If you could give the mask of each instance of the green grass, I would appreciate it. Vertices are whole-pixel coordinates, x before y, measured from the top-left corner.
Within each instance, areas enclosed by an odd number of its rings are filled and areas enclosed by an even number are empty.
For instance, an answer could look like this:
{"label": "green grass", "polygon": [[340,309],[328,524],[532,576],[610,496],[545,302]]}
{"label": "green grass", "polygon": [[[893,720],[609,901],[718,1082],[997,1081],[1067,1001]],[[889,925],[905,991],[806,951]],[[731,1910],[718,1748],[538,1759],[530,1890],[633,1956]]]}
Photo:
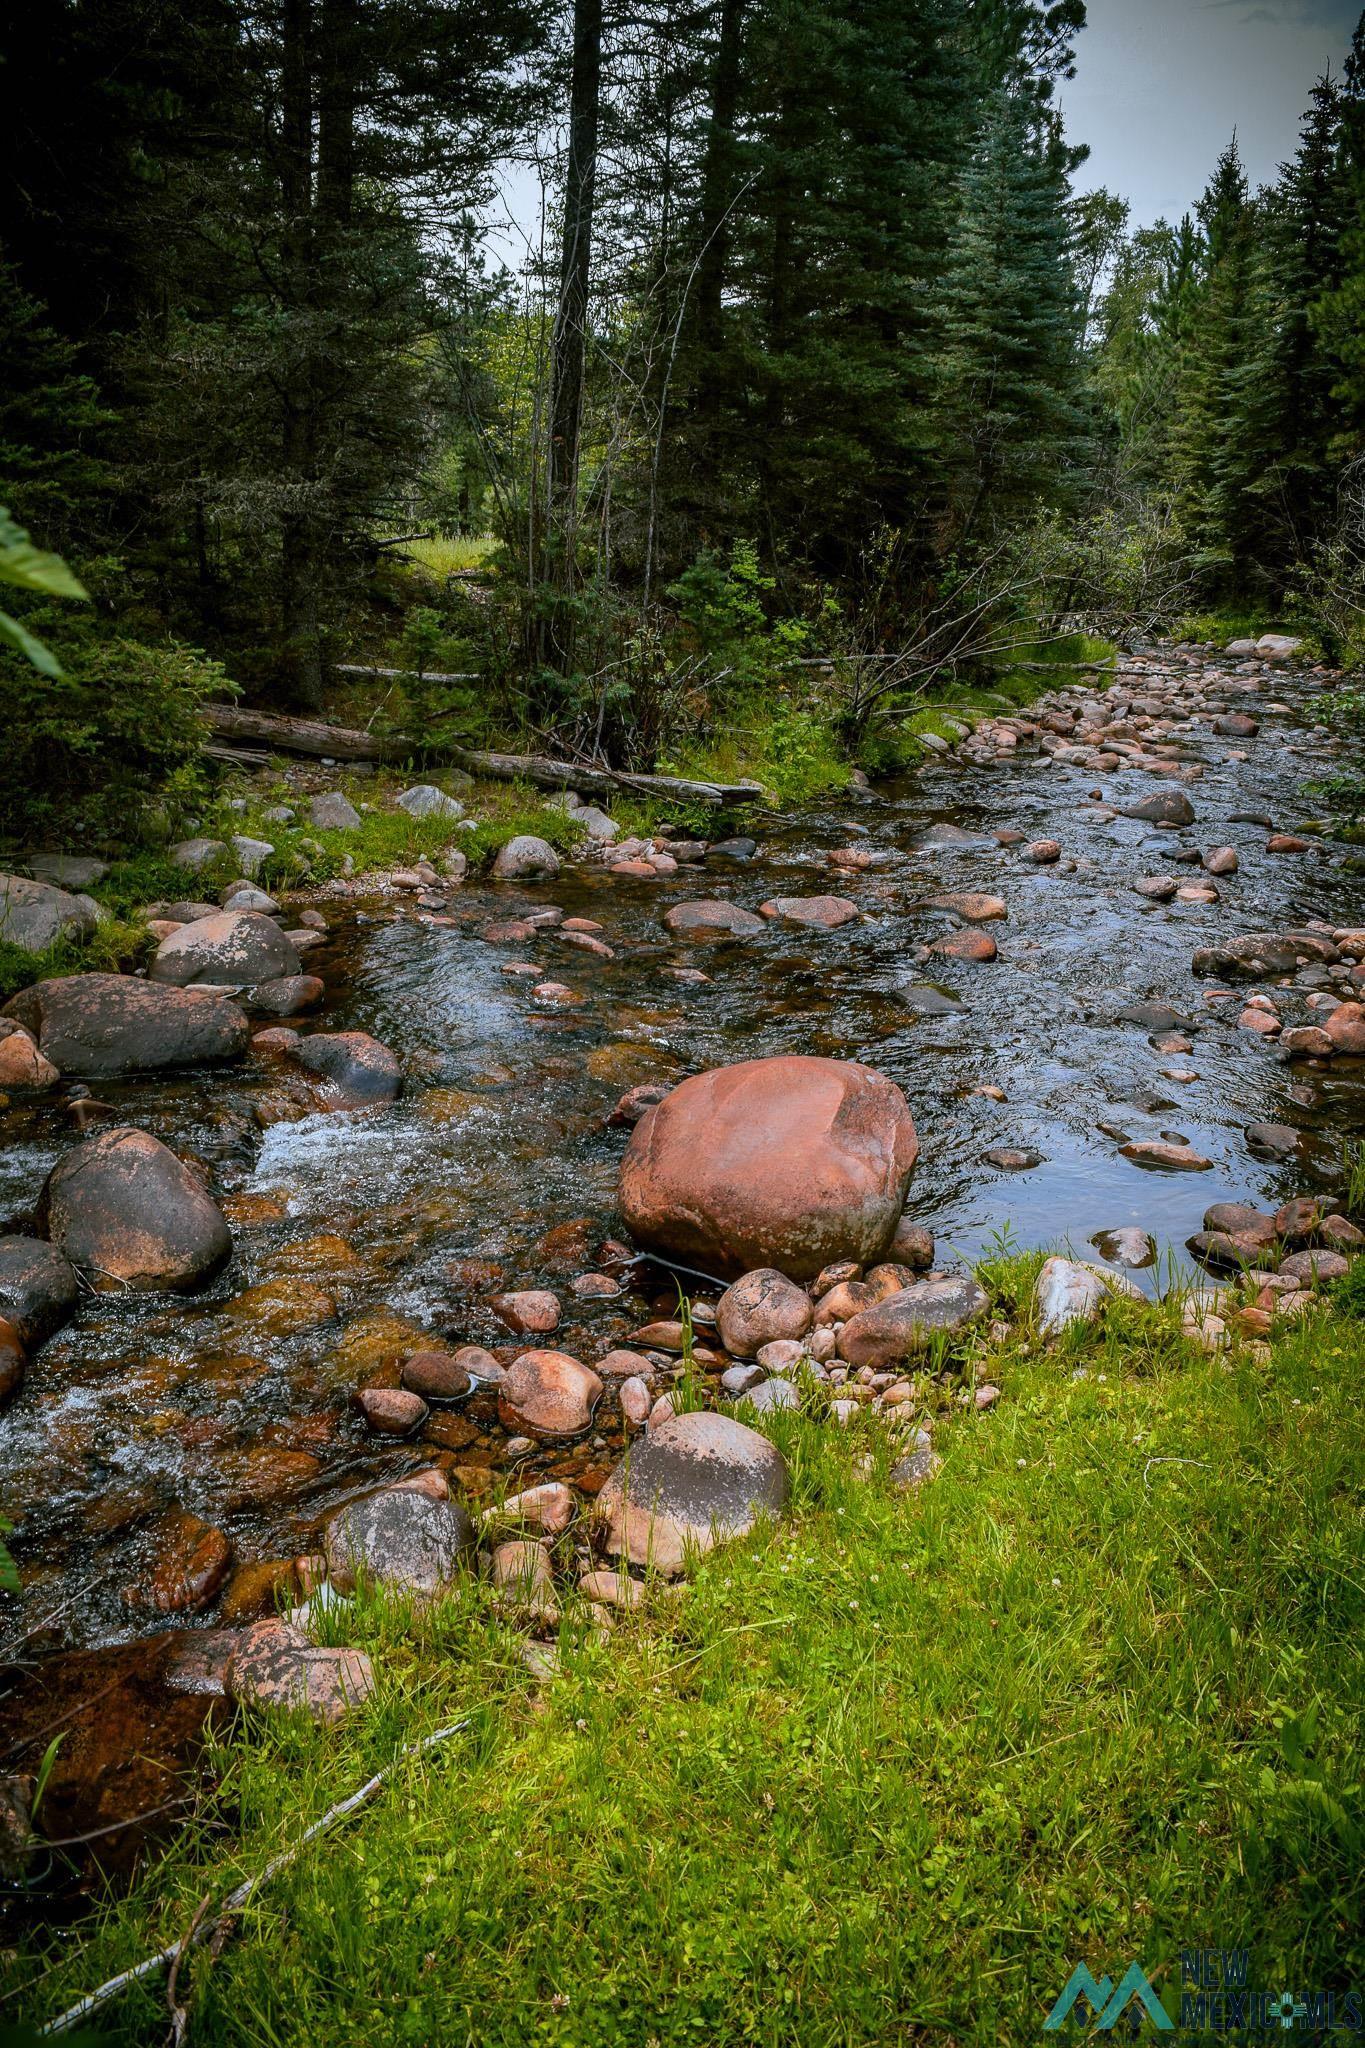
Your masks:
{"label": "green grass", "polygon": [[[473,830],[457,819],[415,819],[393,805],[393,797],[414,779],[406,775],[347,776],[343,771],[331,785],[347,794],[360,814],[361,824],[352,830],[318,829],[308,822],[308,800],[292,791],[282,778],[273,786],[256,781],[243,786],[249,800],[245,812],[229,811],[225,804],[202,826],[205,834],[226,838],[235,833],[264,839],[274,846],[263,867],[261,881],[268,890],[327,880],[343,873],[365,875],[407,865],[422,857],[436,861],[453,847],[463,852],[475,872],[489,865],[500,848],[518,834],[533,833],[562,851],[569,851],[581,837],[563,812],[545,806],[543,793],[527,785],[499,782],[480,783],[460,797],[468,816],[478,820]],[[291,825],[263,819],[262,811],[282,802],[291,803],[299,815]],[[442,782],[439,771],[422,778]],[[228,880],[236,864],[228,858]]]}
{"label": "green grass", "polygon": [[437,576],[443,577],[483,565],[496,550],[498,543],[493,537],[437,534],[407,542],[401,551],[403,556]]}
{"label": "green grass", "polygon": [[[295,2041],[659,2048],[1028,2041],[1077,1960],[1116,1976],[1136,1957],[1171,2004],[1181,1949],[1250,1947],[1253,1985],[1342,1988],[1365,1974],[1365,1428],[1358,1392],[1365,1351],[1358,1292],[1276,1342],[1269,1362],[1247,1351],[1210,1359],[1185,1345],[1173,1314],[1133,1304],[1045,1353],[1019,1309],[1038,1261],[999,1258],[982,1269],[1014,1331],[959,1358],[961,1381],[996,1380],[1004,1399],[984,1415],[954,1401],[958,1373],[927,1387],[943,1471],[915,1497],[887,1486],[887,1435],[870,1419],[848,1433],[782,1414],[769,1420],[794,1473],[790,1519],[705,1561],[677,1604],[662,1597],[605,1642],[564,1623],[561,1675],[537,1691],[478,1586],[416,1620],[370,1603],[345,1625],[377,1658],[379,1698],[339,1734],[244,1725],[221,1751],[219,1801],[77,1944],[39,1938],[11,1965],[20,2006],[35,2019],[186,1928],[198,1900],[253,1871],[408,1741],[465,1713],[473,1725],[444,1751],[401,1767],[374,1807],[275,1881],[214,1962],[199,1954],[189,1972],[197,2046]],[[140,2044],[165,2025],[160,1990],[136,1989],[121,2000],[107,2038]]]}
{"label": "green grass", "polygon": [[670,752],[658,762],[660,772],[695,778],[736,782],[752,780],[761,784],[770,802],[780,807],[801,804],[846,787],[851,767],[827,706],[815,705],[805,709],[787,700],[757,696],[728,703],[714,718],[715,730]]}
{"label": "green grass", "polygon": [[38,981],[77,973],[127,971],[145,962],[153,949],[150,935],[140,920],[112,916],[86,937],[63,938],[39,953],[30,952],[9,941],[0,940],[0,1002]]}

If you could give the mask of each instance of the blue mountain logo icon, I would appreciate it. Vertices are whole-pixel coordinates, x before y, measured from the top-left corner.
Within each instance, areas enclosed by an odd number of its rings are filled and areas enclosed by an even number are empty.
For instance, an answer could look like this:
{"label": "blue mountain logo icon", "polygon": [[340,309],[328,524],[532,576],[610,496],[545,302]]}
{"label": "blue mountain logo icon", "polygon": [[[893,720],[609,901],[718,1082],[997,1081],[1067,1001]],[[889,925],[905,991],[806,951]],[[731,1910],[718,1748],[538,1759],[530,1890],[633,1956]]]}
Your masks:
{"label": "blue mountain logo icon", "polygon": [[1077,1965],[1043,2024],[1044,2031],[1058,2031],[1081,1997],[1085,1999],[1093,2013],[1093,2031],[1110,2031],[1136,2000],[1158,2031],[1173,2031],[1176,2025],[1158,1999],[1142,1967],[1134,1961],[1116,1987],[1108,1974],[1097,1980],[1083,1963]]}

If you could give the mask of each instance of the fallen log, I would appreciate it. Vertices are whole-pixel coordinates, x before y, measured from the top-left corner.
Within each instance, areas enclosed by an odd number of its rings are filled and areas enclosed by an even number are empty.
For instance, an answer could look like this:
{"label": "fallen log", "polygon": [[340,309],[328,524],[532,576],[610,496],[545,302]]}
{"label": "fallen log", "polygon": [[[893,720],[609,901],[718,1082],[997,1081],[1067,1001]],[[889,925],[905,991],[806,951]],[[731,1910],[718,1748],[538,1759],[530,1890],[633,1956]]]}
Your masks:
{"label": "fallen log", "polygon": [[403,739],[381,739],[369,733],[332,725],[324,720],[251,711],[219,702],[205,705],[202,713],[211,731],[218,739],[258,741],[277,751],[349,761],[377,761],[402,758],[413,751],[412,743]]}
{"label": "fallen log", "polygon": [[579,793],[610,798],[625,790],[681,803],[696,802],[712,806],[748,804],[761,799],[763,792],[757,785],[716,783],[664,775],[621,771],[585,766],[538,755],[512,755],[451,747],[446,750],[453,761],[471,773],[495,779],[530,782],[533,786],[556,791],[572,789]]}
{"label": "fallen log", "polygon": [[[751,803],[762,797],[761,788],[747,784],[731,784],[586,766],[539,755],[516,755],[448,746],[432,750],[474,774],[500,780],[523,781],[550,791],[568,790],[609,799],[624,790],[679,803],[700,803],[713,807]],[[405,759],[418,750],[413,741],[400,735],[385,739],[313,719],[250,711],[215,702],[203,708],[207,724],[220,742],[258,741],[277,751],[356,762]]]}

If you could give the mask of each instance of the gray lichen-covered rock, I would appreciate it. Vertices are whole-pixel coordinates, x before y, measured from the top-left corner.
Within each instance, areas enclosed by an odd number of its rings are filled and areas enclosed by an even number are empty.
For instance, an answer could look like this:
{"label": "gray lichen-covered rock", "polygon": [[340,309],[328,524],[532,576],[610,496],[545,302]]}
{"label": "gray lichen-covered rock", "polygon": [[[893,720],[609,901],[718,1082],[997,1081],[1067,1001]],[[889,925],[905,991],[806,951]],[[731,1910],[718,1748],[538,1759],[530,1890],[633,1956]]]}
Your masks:
{"label": "gray lichen-covered rock", "polygon": [[98,923],[98,912],[93,903],[46,882],[0,874],[0,940],[32,953],[41,953],[61,939],[92,932]]}
{"label": "gray lichen-covered rock", "polygon": [[598,1496],[595,1512],[608,1552],[674,1576],[683,1570],[688,1556],[749,1533],[761,1515],[781,1513],[789,1498],[789,1474],[781,1453],[764,1436],[731,1417],[698,1410],[659,1424],[616,1468]]}
{"label": "gray lichen-covered rock", "polygon": [[545,840],[534,835],[517,835],[498,852],[493,868],[493,875],[502,879],[539,878],[553,878],[560,873],[561,863],[558,854]]}
{"label": "gray lichen-covered rock", "polygon": [[195,873],[210,865],[227,850],[224,842],[212,837],[195,837],[177,843],[169,848],[169,857],[175,864]]}
{"label": "gray lichen-covered rock", "polygon": [[449,1589],[474,1560],[476,1535],[469,1516],[457,1503],[433,1500],[416,1491],[389,1489],[345,1504],[327,1521],[322,1542],[331,1578],[342,1591],[350,1590],[360,1578],[426,1599]]}
{"label": "gray lichen-covered rock", "polygon": [[296,951],[274,921],[255,912],[224,911],[182,926],[163,941],[149,971],[153,980],[182,987],[193,984],[245,986],[299,974],[300,964]]}
{"label": "gray lichen-covered rock", "polygon": [[263,868],[265,862],[275,850],[272,843],[243,835],[234,835],[229,843],[239,864],[242,875],[251,880],[255,880]]}
{"label": "gray lichen-covered rock", "polygon": [[57,853],[39,853],[28,856],[27,866],[35,879],[72,891],[87,890],[102,880],[108,870],[108,864],[99,858]]}
{"label": "gray lichen-covered rock", "polygon": [[244,1056],[250,1029],[244,1012],[225,996],[194,994],[117,974],[89,974],[50,979],[20,992],[6,1006],[5,1015],[17,1019],[36,1039],[40,1052],[65,1076],[103,1078],[232,1060]]}
{"label": "gray lichen-covered rock", "polygon": [[397,805],[414,818],[440,817],[457,820],[463,817],[465,806],[435,785],[416,785],[399,794],[395,800]]}
{"label": "gray lichen-covered rock", "polygon": [[312,826],[317,829],[350,831],[359,829],[362,821],[359,813],[344,793],[333,791],[314,796],[309,802],[309,815]]}
{"label": "gray lichen-covered rock", "polygon": [[1035,1297],[1041,1334],[1054,1337],[1073,1322],[1091,1322],[1099,1315],[1109,1297],[1114,1294],[1139,1295],[1139,1290],[1121,1274],[1106,1272],[1088,1263],[1052,1256],[1045,1261],[1035,1285]]}

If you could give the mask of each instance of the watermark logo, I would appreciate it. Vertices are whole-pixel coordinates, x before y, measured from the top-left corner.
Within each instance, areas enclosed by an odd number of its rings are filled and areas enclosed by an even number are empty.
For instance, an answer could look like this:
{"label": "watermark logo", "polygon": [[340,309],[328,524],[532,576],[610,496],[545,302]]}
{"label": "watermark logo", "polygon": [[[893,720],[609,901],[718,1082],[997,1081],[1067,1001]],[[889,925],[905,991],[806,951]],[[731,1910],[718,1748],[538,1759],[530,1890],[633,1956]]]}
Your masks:
{"label": "watermark logo", "polygon": [[1044,2022],[1044,2031],[1058,2031],[1083,1997],[1093,2011],[1093,2031],[1111,2031],[1126,2014],[1130,2026],[1136,2031],[1143,2011],[1158,2031],[1173,2031],[1175,2024],[1155,1994],[1145,1972],[1137,1962],[1132,1962],[1116,1987],[1108,1974],[1097,1980],[1083,1963],[1077,1965]]}
{"label": "watermark logo", "polygon": [[1130,1964],[1116,1985],[1109,1974],[1096,1978],[1084,1962],[1077,1965],[1043,2023],[1044,2032],[1058,2032],[1070,2021],[1069,2032],[1108,2033],[1118,2027],[1134,2036],[1147,2030],[1193,2035],[1281,2036],[1291,2032],[1358,2034],[1365,2030],[1365,2002],[1357,1991],[1314,1990],[1298,1992],[1274,1987],[1255,1989],[1248,1950],[1183,1950],[1180,1956],[1180,2011],[1176,2020],[1157,1996],[1145,1970],[1137,1961]]}

